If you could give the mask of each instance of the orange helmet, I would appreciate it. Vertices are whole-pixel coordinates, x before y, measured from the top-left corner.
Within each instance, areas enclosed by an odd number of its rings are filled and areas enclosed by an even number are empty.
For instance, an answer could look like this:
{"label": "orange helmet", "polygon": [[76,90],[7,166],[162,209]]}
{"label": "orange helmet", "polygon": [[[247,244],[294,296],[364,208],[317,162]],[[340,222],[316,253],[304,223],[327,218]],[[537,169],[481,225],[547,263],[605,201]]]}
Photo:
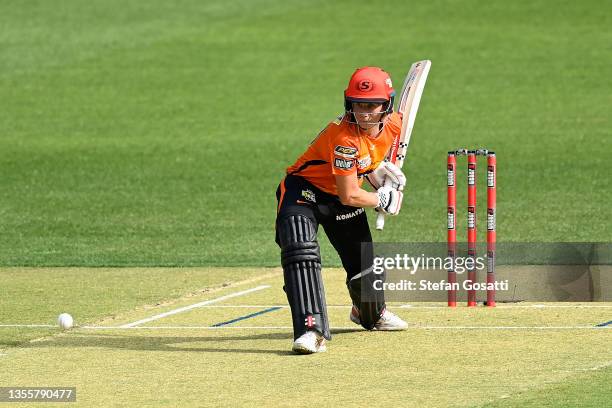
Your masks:
{"label": "orange helmet", "polygon": [[366,102],[383,103],[385,115],[393,112],[393,103],[395,94],[395,90],[393,89],[391,79],[387,72],[378,67],[364,67],[356,70],[351,77],[348,86],[344,92],[345,102],[345,108],[347,112],[352,112],[352,102]]}

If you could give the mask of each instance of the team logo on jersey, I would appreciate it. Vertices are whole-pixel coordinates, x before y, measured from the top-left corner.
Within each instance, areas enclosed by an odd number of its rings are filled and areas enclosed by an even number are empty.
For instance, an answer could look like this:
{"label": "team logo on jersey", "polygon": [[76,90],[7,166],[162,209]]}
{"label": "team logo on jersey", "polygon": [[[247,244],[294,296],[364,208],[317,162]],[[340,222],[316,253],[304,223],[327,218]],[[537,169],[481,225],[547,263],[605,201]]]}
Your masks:
{"label": "team logo on jersey", "polygon": [[357,153],[357,148],[353,147],[349,147],[340,145],[337,145],[334,150],[335,155],[346,158],[351,158],[349,159],[355,158],[355,157]]}
{"label": "team logo on jersey", "polygon": [[372,163],[371,157],[368,155],[360,159],[358,159],[357,164],[358,169],[364,169],[371,165]]}
{"label": "team logo on jersey", "polygon": [[354,166],[354,161],[352,160],[346,160],[338,158],[334,158],[334,166],[341,169],[350,169]]}
{"label": "team logo on jersey", "polygon": [[304,199],[311,202],[316,203],[316,198],[315,193],[308,189],[304,190],[302,190],[301,194]]}

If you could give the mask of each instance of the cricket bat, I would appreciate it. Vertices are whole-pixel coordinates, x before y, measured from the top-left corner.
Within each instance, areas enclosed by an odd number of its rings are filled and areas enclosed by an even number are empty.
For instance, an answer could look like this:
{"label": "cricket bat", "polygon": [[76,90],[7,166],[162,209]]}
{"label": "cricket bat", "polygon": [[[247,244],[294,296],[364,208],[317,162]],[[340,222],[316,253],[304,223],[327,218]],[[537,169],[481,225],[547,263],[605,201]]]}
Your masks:
{"label": "cricket bat", "polygon": [[[419,105],[424,88],[431,65],[431,60],[423,60],[413,63],[407,75],[402,88],[398,108],[398,112],[402,114],[402,124],[400,136],[395,138],[386,158],[401,168],[403,165]],[[376,230],[383,230],[385,221],[385,215],[379,212],[376,222]],[[392,183],[386,178],[384,185],[388,186]]]}

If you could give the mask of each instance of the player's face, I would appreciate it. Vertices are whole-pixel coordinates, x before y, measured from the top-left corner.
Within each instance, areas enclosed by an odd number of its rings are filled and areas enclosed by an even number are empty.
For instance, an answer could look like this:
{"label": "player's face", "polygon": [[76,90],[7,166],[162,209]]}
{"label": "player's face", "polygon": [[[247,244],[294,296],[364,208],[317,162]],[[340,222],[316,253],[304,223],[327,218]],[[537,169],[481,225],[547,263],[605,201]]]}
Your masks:
{"label": "player's face", "polygon": [[383,114],[383,103],[358,102],[354,102],[352,105],[353,112],[355,116],[357,122],[361,128],[367,130],[379,125],[379,123]]}

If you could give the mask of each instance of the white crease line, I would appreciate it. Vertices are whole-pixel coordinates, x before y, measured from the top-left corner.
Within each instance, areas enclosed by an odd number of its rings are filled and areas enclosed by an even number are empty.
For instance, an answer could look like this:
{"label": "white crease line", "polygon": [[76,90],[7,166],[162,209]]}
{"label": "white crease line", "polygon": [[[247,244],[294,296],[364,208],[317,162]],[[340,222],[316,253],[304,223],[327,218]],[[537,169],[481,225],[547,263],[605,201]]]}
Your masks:
{"label": "white crease line", "polygon": [[[580,330],[584,329],[603,330],[611,330],[612,326],[605,326],[601,327],[595,326],[409,326],[408,329],[437,330]],[[195,330],[240,329],[292,329],[292,326],[131,326],[124,325],[120,326],[75,326],[74,329],[98,330],[116,330],[135,329],[158,330]],[[0,327],[15,327],[26,328],[49,327],[57,327],[53,325],[0,325]],[[332,330],[360,329],[360,326],[356,326],[336,327],[332,327]]]}
{"label": "white crease line", "polygon": [[543,304],[525,305],[501,305],[497,304],[496,307],[503,308],[612,308],[612,304],[610,305],[547,305]]}
{"label": "white crease line", "polygon": [[[562,329],[571,330],[585,329],[594,330],[610,330],[612,327],[580,326],[409,326],[408,330],[412,329],[433,330],[500,330],[558,330]],[[292,329],[292,326],[136,326],[127,327],[121,326],[82,326],[81,329],[99,330],[128,329],[163,330],[190,330],[245,329]],[[331,330],[360,329],[360,326],[337,327],[332,327]]]}
{"label": "white crease line", "polygon": [[566,329],[570,330],[585,329],[592,329],[597,330],[601,329],[605,329],[608,327],[586,326],[423,326],[419,327],[414,328],[427,329],[467,329],[502,330],[559,330]]}
{"label": "white crease line", "polygon": [[[286,304],[268,305],[217,305],[203,306],[203,308],[274,308],[280,308],[287,309],[290,307]],[[327,308],[351,308],[353,305],[328,305]]]}
{"label": "white crease line", "polygon": [[265,289],[270,287],[270,285],[261,285],[254,288],[238,292],[233,293],[213,299],[197,303],[187,306],[171,310],[167,312],[163,313],[157,315],[120,326],[122,328],[129,328],[137,326],[141,324],[160,319],[169,316],[173,315],[214,303],[222,301],[247,294],[257,291]]}
{"label": "white crease line", "polygon": [[167,329],[172,330],[180,329],[191,330],[195,329],[202,330],[231,329],[292,329],[292,326],[134,326],[130,327],[118,326],[83,326],[79,329],[98,330],[163,330]]}
{"label": "white crease line", "polygon": [[[500,309],[527,308],[533,308],[537,309],[542,308],[612,308],[612,304],[608,305],[543,305],[539,304],[535,305],[501,305],[499,304],[495,307]],[[286,309],[290,307],[285,304],[265,305],[267,304],[257,305],[213,305],[202,306],[202,308],[269,308],[274,307]],[[389,306],[389,309],[395,309],[399,308],[406,309],[447,309],[447,305],[432,305],[430,306],[405,304],[403,305],[395,305]],[[337,308],[344,309],[353,307],[350,305],[328,305],[327,309]]]}
{"label": "white crease line", "polygon": [[[502,305],[498,304],[493,308],[489,309],[503,309],[526,308],[533,308],[537,309],[546,308],[612,308],[612,305],[544,305],[540,304],[534,305]],[[445,309],[449,308],[445,305],[435,306],[425,306],[405,304],[406,305],[395,306],[400,308],[429,309]],[[485,309],[486,307],[480,305],[475,309]]]}

